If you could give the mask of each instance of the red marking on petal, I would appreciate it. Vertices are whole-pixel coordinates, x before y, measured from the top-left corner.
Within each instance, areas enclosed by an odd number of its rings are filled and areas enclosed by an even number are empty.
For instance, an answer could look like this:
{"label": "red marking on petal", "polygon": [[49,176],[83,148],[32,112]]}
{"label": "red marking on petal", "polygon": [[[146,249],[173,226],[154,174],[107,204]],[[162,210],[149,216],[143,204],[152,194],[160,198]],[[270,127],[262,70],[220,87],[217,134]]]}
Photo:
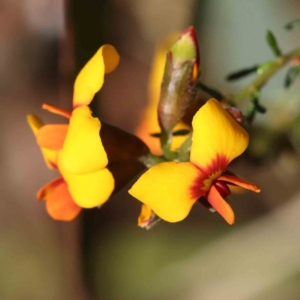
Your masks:
{"label": "red marking on petal", "polygon": [[208,165],[204,168],[203,166],[201,167],[200,167],[194,163],[195,166],[207,175],[207,177],[208,177],[216,173],[225,171],[229,163],[228,159],[223,155],[221,154],[217,154],[214,160]]}
{"label": "red marking on petal", "polygon": [[221,171],[223,172],[227,167],[229,163],[228,159],[223,155],[221,154],[217,154],[215,158],[211,163],[210,165],[206,167],[203,171],[210,175],[215,173]]}
{"label": "red marking on petal", "polygon": [[208,175],[202,172],[201,172],[197,178],[196,178],[192,184],[190,189],[191,195],[191,196],[193,199],[197,199],[204,195],[206,192],[206,191],[202,189],[205,187],[204,181],[208,179]]}

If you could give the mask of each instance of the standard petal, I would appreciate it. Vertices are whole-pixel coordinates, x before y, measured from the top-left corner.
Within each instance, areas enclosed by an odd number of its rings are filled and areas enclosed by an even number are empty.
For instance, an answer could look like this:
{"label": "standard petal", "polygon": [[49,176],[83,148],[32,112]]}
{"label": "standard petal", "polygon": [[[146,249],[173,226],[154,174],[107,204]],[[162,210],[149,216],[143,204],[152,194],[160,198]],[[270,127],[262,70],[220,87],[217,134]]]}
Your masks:
{"label": "standard petal", "polygon": [[229,115],[218,101],[214,99],[210,99],[206,104],[201,107],[194,117],[192,122],[193,128],[193,143],[192,143],[190,160],[209,175],[219,170],[223,171],[232,160],[244,152],[248,145],[248,133]]}
{"label": "standard petal", "polygon": [[63,168],[59,168],[60,171],[63,177],[66,181],[71,195],[74,200],[80,207],[87,208],[92,208],[104,204],[108,200],[114,189],[114,179],[110,171],[106,168],[102,170],[88,174],[84,174],[78,175],[70,173]]}
{"label": "standard petal", "polygon": [[84,105],[79,107],[74,110],[70,119],[70,124],[63,148],[60,155],[61,157],[60,164],[69,172],[77,174],[83,174],[98,171],[106,167],[108,160],[100,138],[99,133],[101,126],[99,119],[92,117],[90,108]]}
{"label": "standard petal", "polygon": [[[52,169],[56,168],[58,152],[56,151],[51,150],[43,148],[40,148],[46,164],[48,167],[48,168]],[[41,127],[44,126],[44,123],[37,117],[34,115],[31,114],[27,115],[27,120],[35,136],[37,135]]]}
{"label": "standard petal", "polygon": [[201,185],[199,188],[197,193],[195,193],[195,187],[192,183],[196,182],[201,175],[201,171],[192,164],[188,162],[186,163],[166,162],[153,166],[141,176],[129,191],[131,195],[150,207],[159,217],[168,222],[177,222],[183,220],[189,213],[193,205],[200,196],[205,192],[201,191]]}
{"label": "standard petal", "polygon": [[52,113],[65,117],[69,119],[71,116],[71,112],[70,112],[66,110],[55,106],[50,104],[44,103],[42,106],[42,108]]}
{"label": "standard petal", "polygon": [[233,184],[237,186],[241,187],[245,189],[253,191],[257,193],[261,192],[260,191],[260,188],[256,185],[250,182],[244,180],[235,176],[224,174],[218,178],[218,181],[223,181],[229,184]]}
{"label": "standard petal", "polygon": [[207,197],[208,201],[215,210],[230,224],[233,224],[235,219],[234,213],[232,209],[228,203],[223,199],[216,188],[212,185],[208,193]]}
{"label": "standard petal", "polygon": [[60,150],[63,146],[68,129],[69,125],[67,124],[47,124],[40,128],[40,129],[37,133],[36,137],[38,145],[41,147],[48,149],[57,151]]}
{"label": "standard petal", "polygon": [[62,180],[57,184],[53,187],[48,187],[45,199],[46,201],[46,208],[48,213],[53,219],[57,220],[66,221],[70,221],[77,217],[80,212],[81,212],[82,208],[77,205],[72,198],[68,190],[67,184]]}
{"label": "standard petal", "polygon": [[101,88],[104,82],[104,74],[112,72],[116,68],[118,64],[120,59],[119,55],[114,47],[110,45],[103,45],[87,63],[80,72],[77,77],[75,81],[74,87],[73,102],[73,107],[77,107],[81,105],[88,105],[92,100],[94,96]]}

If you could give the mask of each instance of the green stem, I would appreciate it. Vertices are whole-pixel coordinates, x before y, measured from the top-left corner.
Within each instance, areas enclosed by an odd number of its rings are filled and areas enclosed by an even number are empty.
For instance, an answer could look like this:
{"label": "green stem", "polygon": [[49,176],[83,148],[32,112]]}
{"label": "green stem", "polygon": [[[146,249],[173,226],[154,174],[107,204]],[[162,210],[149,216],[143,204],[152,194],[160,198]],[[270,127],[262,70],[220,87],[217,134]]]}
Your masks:
{"label": "green stem", "polygon": [[235,103],[239,102],[248,96],[256,92],[267,83],[270,78],[289,62],[292,58],[300,55],[300,47],[299,47],[285,55],[283,55],[280,57],[267,63],[268,64],[270,64],[270,67],[256,78],[253,82],[244,88],[236,94],[229,100],[231,100]]}
{"label": "green stem", "polygon": [[192,137],[193,133],[191,132],[187,139],[183,142],[178,151],[178,157],[180,161],[189,161],[190,155],[190,150],[192,142]]}
{"label": "green stem", "polygon": [[161,138],[161,145],[163,152],[164,156],[167,160],[172,161],[176,159],[177,157],[177,153],[172,151],[171,150],[172,135],[172,131],[168,131],[168,132],[162,129]]}

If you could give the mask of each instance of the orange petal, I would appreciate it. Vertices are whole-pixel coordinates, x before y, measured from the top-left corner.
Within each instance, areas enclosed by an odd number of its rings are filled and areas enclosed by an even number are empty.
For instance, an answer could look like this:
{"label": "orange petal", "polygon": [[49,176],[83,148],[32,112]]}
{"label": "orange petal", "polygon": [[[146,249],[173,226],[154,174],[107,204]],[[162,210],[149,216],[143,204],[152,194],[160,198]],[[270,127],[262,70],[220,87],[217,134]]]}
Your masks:
{"label": "orange petal", "polygon": [[153,219],[154,214],[153,210],[148,206],[144,204],[143,204],[141,208],[141,211],[138,220],[138,226],[143,228],[148,226],[148,225],[151,221],[152,217]]}
{"label": "orange petal", "polygon": [[192,122],[193,128],[193,141],[191,151],[190,160],[209,175],[218,171],[224,171],[229,163],[235,158],[244,152],[248,145],[248,134],[226,111],[218,101],[214,99],[210,99],[206,104],[201,107],[194,117]]}
{"label": "orange petal", "polygon": [[43,126],[38,132],[36,136],[38,145],[41,147],[52,150],[56,150],[56,151],[60,150],[63,146],[65,139],[69,126],[68,124],[50,124]]}
{"label": "orange petal", "polygon": [[44,103],[42,106],[43,109],[47,110],[52,113],[63,116],[63,117],[70,118],[71,116],[71,112],[68,111],[64,109],[57,107],[53,105]]}
{"label": "orange petal", "polygon": [[235,219],[234,213],[232,209],[228,203],[223,199],[216,188],[212,185],[208,193],[207,198],[208,201],[217,212],[230,224],[233,224]]}
{"label": "orange petal", "polygon": [[45,185],[43,188],[41,188],[37,194],[38,199],[42,199],[46,201],[46,208],[48,213],[53,219],[57,220],[66,221],[70,221],[77,217],[80,212],[81,212],[82,208],[75,204],[68,190],[67,185],[62,178],[58,178]]}
{"label": "orange petal", "polygon": [[112,45],[103,45],[87,63],[80,72],[77,77],[75,81],[74,87],[73,102],[73,107],[77,107],[81,105],[89,105],[92,100],[94,96],[101,88],[104,82],[104,74],[112,72],[116,68],[118,64],[120,59],[119,55],[116,50]]}
{"label": "orange petal", "polygon": [[162,219],[169,222],[177,222],[183,220],[189,213],[193,205],[199,197],[205,193],[199,187],[196,194],[193,184],[201,175],[201,171],[189,162],[185,163],[167,162],[158,164],[152,167],[141,176],[129,191],[131,195],[148,206]]}
{"label": "orange petal", "polygon": [[256,185],[250,182],[246,181],[242,179],[231,175],[223,174],[217,179],[225,182],[230,184],[231,183],[238,186],[255,192],[258,193],[260,192],[260,188]]}
{"label": "orange petal", "polygon": [[63,148],[61,151],[61,164],[63,168],[72,173],[79,174],[83,174],[98,171],[106,167],[108,160],[100,138],[99,133],[101,126],[99,119],[91,117],[91,111],[88,106],[83,105],[75,109],[74,110],[70,119],[69,129],[65,140]]}
{"label": "orange petal", "polygon": [[44,185],[42,188],[40,188],[36,195],[37,199],[40,200],[46,200],[50,193],[52,193],[54,189],[64,181],[60,176],[59,178],[57,178]]}
{"label": "orange petal", "polygon": [[[48,168],[52,169],[56,168],[57,162],[57,155],[58,155],[57,151],[49,150],[50,149],[41,148],[42,153],[47,166],[48,166]],[[31,114],[27,115],[27,120],[35,136],[37,135],[41,127],[44,126],[44,123],[37,117]]]}

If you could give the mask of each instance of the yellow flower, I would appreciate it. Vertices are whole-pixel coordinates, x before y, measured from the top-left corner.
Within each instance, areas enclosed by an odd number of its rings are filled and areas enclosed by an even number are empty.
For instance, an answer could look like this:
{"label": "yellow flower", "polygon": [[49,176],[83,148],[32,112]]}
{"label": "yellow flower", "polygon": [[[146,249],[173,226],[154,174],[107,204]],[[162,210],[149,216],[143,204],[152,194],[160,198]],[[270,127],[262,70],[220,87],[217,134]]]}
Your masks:
{"label": "yellow flower", "polygon": [[104,74],[113,71],[119,63],[119,56],[114,47],[110,45],[103,45],[84,67],[80,72],[76,79],[74,86],[73,105],[73,111],[69,112],[45,103],[43,108],[60,115],[69,118],[69,124],[51,124],[45,125],[36,117],[32,115],[28,115],[28,121],[36,137],[37,142],[41,149],[47,164],[49,168],[53,168],[58,170],[61,176],[60,178],[51,182],[43,187],[37,194],[37,199],[46,200],[46,202],[48,212],[53,218],[61,220],[70,220],[76,217],[82,208],[90,208],[101,205],[108,200],[114,188],[114,179],[111,173],[106,167],[108,163],[108,159],[100,138],[99,133],[101,126],[99,119],[91,116],[91,111],[88,106],[96,93],[100,90],[104,82]]}
{"label": "yellow flower", "polygon": [[168,222],[177,222],[186,218],[195,202],[202,197],[205,197],[211,206],[230,224],[234,224],[234,214],[231,208],[223,198],[231,193],[227,185],[236,185],[256,192],[260,191],[259,187],[253,184],[225,172],[230,162],[244,152],[248,145],[248,134],[224,109],[216,99],[210,99],[194,116],[192,124],[193,128],[193,138],[190,157],[190,162],[171,162],[161,163],[152,167],[142,175],[129,191],[130,194],[151,208],[157,216]]}

